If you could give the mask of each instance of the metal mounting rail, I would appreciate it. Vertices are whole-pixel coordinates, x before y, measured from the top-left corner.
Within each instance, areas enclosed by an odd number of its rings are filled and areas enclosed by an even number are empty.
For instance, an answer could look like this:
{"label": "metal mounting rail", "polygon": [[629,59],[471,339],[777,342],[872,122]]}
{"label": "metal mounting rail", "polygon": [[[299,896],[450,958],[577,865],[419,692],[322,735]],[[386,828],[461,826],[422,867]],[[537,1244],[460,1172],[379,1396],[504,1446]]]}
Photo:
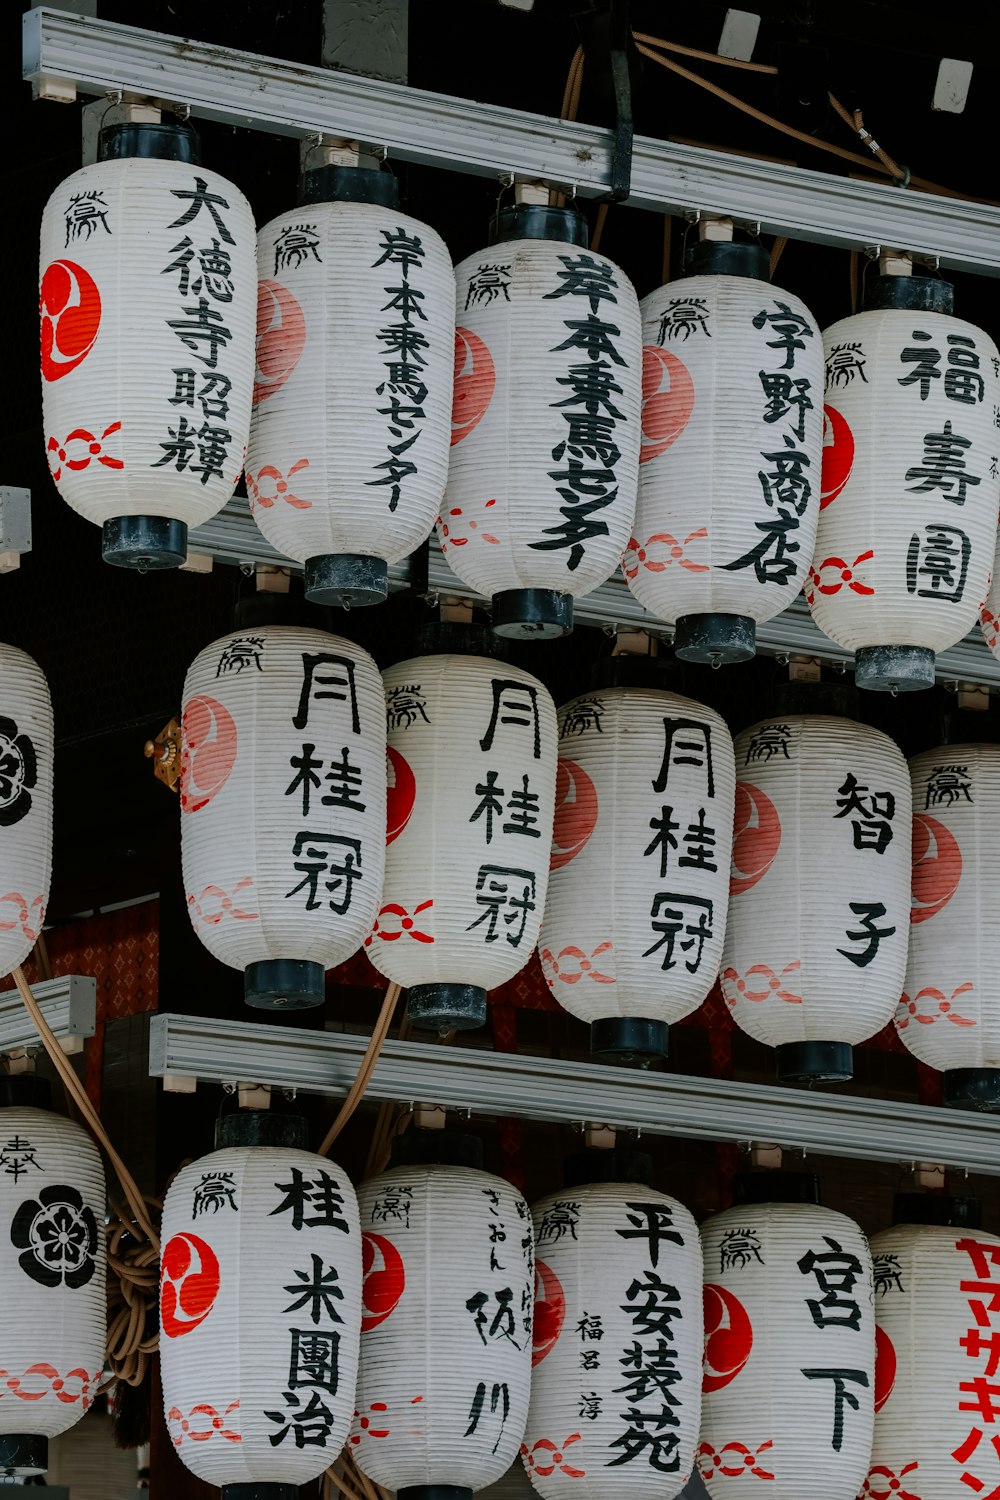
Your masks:
{"label": "metal mounting rail", "polygon": [[[386,151],[394,158],[488,176],[519,174],[561,185],[585,197],[604,196],[610,188],[613,134],[610,130],[230,49],[41,7],[24,16],[23,72],[39,97],[68,101],[79,91],[88,94],[129,91],[189,109],[192,116],[295,137],[334,133]],[[941,265],[1000,275],[1000,208],[693,147],[635,137],[630,204],[664,214],[723,213],[756,225],[765,233],[850,248],[899,247],[938,258]]]}
{"label": "metal mounting rail", "polygon": [[[81,1049],[83,1039],[94,1035],[96,1027],[96,979],[88,976],[67,975],[33,985],[33,993],[45,1019],[65,1050],[71,1053]],[[22,1049],[37,1050],[43,1046],[16,988],[0,992],[0,1053],[8,1054]]]}
{"label": "metal mounting rail", "polygon": [[[550,1059],[387,1040],[366,1091],[368,1099],[434,1103],[478,1114],[567,1122],[590,1121],[690,1139],[769,1141],[815,1153],[906,1163],[930,1161],[991,1175],[1000,1175],[1000,1119],[845,1095],[557,1061]],[[338,1097],[349,1092],[368,1040],[359,1036],[161,1013],[150,1020],[150,1076],[169,1077],[175,1087],[190,1079],[223,1084],[256,1083]]]}

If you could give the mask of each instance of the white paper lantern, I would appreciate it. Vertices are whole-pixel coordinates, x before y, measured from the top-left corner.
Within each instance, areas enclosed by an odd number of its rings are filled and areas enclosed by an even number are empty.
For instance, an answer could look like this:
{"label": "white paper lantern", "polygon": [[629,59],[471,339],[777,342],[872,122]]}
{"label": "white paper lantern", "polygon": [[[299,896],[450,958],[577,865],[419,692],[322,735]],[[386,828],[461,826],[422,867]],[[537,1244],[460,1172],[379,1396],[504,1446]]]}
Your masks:
{"label": "white paper lantern", "polygon": [[43,1472],[47,1466],[47,1441],[73,1426],[92,1404],[103,1375],[106,1329],[105,1184],[100,1154],[84,1130],[46,1108],[48,1088],[41,1080],[25,1076],[0,1079],[0,1136],[0,1272],[3,1282],[3,1343],[0,1379],[0,1473],[25,1475]]}
{"label": "white paper lantern", "polygon": [[686,1207],[668,1196],[635,1179],[586,1183],[549,1196],[533,1208],[536,1240],[536,1294],[532,1393],[522,1453],[532,1486],[547,1500],[573,1494],[598,1500],[669,1500],[680,1492],[692,1472],[700,1425],[703,1328],[701,1251],[697,1225]]}
{"label": "white paper lantern", "polygon": [[586,693],[561,709],[557,806],[550,883],[539,948],[545,980],[563,1008],[591,1025],[592,1051],[638,1057],[667,1052],[667,1025],[696,1010],[718,978],[727,914],[735,780],[732,739],[717,712],[687,698],[653,688],[621,686]]}
{"label": "white paper lantern", "polygon": [[894,742],[872,727],[828,715],[794,714],[752,725],[735,739],[737,780],[730,907],[721,979],[723,995],[738,1026],[757,1040],[776,1048],[781,1079],[847,1079],[852,1075],[851,1046],[871,1037],[892,1019],[903,981],[909,929],[910,793],[905,761]]}
{"label": "white paper lantern", "polygon": [[448,249],[434,229],[399,212],[397,185],[392,173],[328,166],[305,174],[303,204],[266,225],[258,234],[259,314],[254,413],[247,459],[247,487],[257,526],[279,552],[304,564],[306,597],[324,604],[372,604],[387,597],[387,565],[408,556],[430,534],[441,506],[447,472],[453,375],[454,275]]}
{"label": "white paper lantern", "polygon": [[987,594],[980,607],[979,617],[981,633],[991,654],[1000,660],[1000,572],[998,572],[998,556],[1000,556],[1000,533],[999,531],[992,572]]}
{"label": "white paper lantern", "polygon": [[925,1500],[966,1500],[970,1494],[989,1496],[1000,1482],[1000,1454],[994,1441],[1000,1413],[994,1406],[996,1362],[993,1343],[1000,1289],[1000,1237],[936,1223],[903,1223],[872,1238],[877,1336],[875,1420],[871,1463],[859,1500],[902,1500],[903,1496],[918,1496]]}
{"label": "white paper lantern", "polygon": [[354,1407],[361,1317],[361,1247],[357,1202],[349,1180],[334,1162],[303,1149],[305,1122],[254,1111],[222,1118],[217,1136],[223,1147],[183,1168],[171,1183],[163,1209],[160,1297],[160,1356],[166,1426],[181,1461],[200,1478],[223,1488],[254,1484],[256,1500],[291,1500],[297,1486],[317,1478],[337,1457],[348,1434]]}
{"label": "white paper lantern", "polygon": [[199,164],[196,136],[179,125],[128,124],[102,133],[102,160],[71,175],[53,192],[42,219],[40,308],[44,435],[50,471],[62,497],[85,518],[101,526],[104,560],[140,570],[177,566],[186,559],[188,529],[208,521],[229,500],[243,465],[250,420],[255,293],[254,225],[249,203],[234,185]]}
{"label": "white paper lantern", "polygon": [[204,648],[188,671],[183,692],[183,746],[180,794],[183,874],[190,918],[199,938],[220,961],[246,972],[245,991],[249,1005],[301,1007],[323,1003],[324,971],[348,959],[361,945],[379,910],[384,860],[386,775],[384,702],[377,667],[365,651],[348,640],[312,629],[269,626],[228,635]]}
{"label": "white paper lantern", "polygon": [[359,1187],[365,1270],[357,1408],[349,1448],[361,1472],[406,1500],[458,1500],[500,1478],[519,1451],[528,1410],[532,1344],[533,1243],[528,1205],[507,1181],[469,1166],[431,1164],[394,1167]]}
{"label": "white paper lantern", "polygon": [[814,547],[820,504],[823,354],[821,334],[806,306],[795,296],[769,284],[768,254],[762,246],[703,241],[693,253],[690,274],[643,299],[643,400],[639,495],[633,532],[622,561],[630,592],[657,618],[675,625],[675,651],[683,659],[723,664],[754,656],[755,624],[771,619],[793,601],[807,575]]}
{"label": "white paper lantern", "polygon": [[510,980],[528,962],[537,941],[547,890],[556,775],[556,713],[549,692],[534,676],[509,664],[474,656],[442,654],[400,662],[384,673],[390,777],[385,875],[381,911],[366,944],[370,960],[382,975],[408,988],[408,1014],[413,1023],[433,1030],[481,1026],[486,1018],[486,992]]}
{"label": "white paper lantern", "polygon": [[629,535],[635,507],[640,427],[641,371],[640,321],[636,294],[622,271],[605,257],[588,250],[586,224],[576,212],[524,205],[501,214],[494,244],[458,265],[454,416],[448,484],[438,529],[443,551],[454,573],[475,591],[493,599],[493,627],[500,635],[542,638],[563,635],[571,629],[573,597],[589,593],[613,574]]}
{"label": "white paper lantern", "polygon": [[863,1233],[849,1217],[807,1202],[745,1204],[709,1218],[701,1225],[705,1283],[705,1349],[701,1440],[697,1464],[713,1500],[740,1500],[764,1493],[772,1500],[855,1500],[868,1471],[873,1429],[875,1344],[871,1257]]}
{"label": "white paper lantern", "polygon": [[825,330],[826,390],[822,509],[807,596],[816,623],[827,636],[854,653],[857,685],[878,690],[914,690],[933,685],[935,654],[955,644],[971,629],[987,591],[994,554],[1000,486],[996,464],[994,415],[1000,398],[998,347],[981,329],[952,317],[952,287],[926,277],[888,276],[872,279],[866,310]]}
{"label": "white paper lantern", "polygon": [[946,745],[914,757],[910,763],[913,804],[912,902],[909,953],[904,990],[896,1012],[896,1028],[904,1044],[920,1061],[943,1072],[944,1102],[960,1107],[1000,1111],[1000,938],[992,915],[999,871],[993,833],[1000,815],[1000,745]]}
{"label": "white paper lantern", "polygon": [[0,975],[9,974],[31,951],[42,930],[49,895],[52,855],[52,813],[54,738],[52,710],[46,679],[33,659],[16,648],[0,643]]}

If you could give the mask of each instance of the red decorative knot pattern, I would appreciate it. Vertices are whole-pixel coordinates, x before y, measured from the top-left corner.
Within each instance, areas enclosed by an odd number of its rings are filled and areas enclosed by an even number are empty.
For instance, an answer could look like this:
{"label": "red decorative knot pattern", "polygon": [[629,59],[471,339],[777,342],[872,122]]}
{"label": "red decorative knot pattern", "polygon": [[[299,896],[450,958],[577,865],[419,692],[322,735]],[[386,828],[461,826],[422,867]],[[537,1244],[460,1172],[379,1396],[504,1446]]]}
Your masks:
{"label": "red decorative knot pattern", "polygon": [[707,540],[709,533],[705,527],[699,527],[680,541],[668,533],[655,533],[642,543],[635,536],[630,539],[620,561],[626,578],[631,579],[637,576],[640,566],[651,572],[663,572],[674,562],[688,571],[697,572],[710,571],[709,565],[696,561],[687,555],[687,549],[696,541]]}
{"label": "red decorative knot pattern", "polygon": [[902,1468],[898,1475],[885,1465],[873,1465],[864,1482],[858,1500],[920,1500],[920,1496],[911,1488],[916,1481],[906,1478],[918,1469],[918,1461],[913,1461]]}
{"label": "red decorative knot pattern", "polygon": [[731,967],[727,967],[721,974],[721,987],[726,1004],[731,1010],[735,1008],[740,998],[755,1003],[764,1002],[773,995],[786,1003],[803,1004],[803,996],[793,990],[788,983],[788,977],[801,969],[801,961],[797,960],[785,966],[778,974],[764,964],[755,964],[749,967],[744,977]]}
{"label": "red decorative knot pattern", "polygon": [[[354,1416],[356,1427],[361,1430],[352,1432],[348,1442],[355,1447],[365,1438],[384,1439],[390,1436],[392,1430],[389,1424],[389,1405],[383,1402],[373,1402],[364,1414],[356,1409]],[[409,1406],[417,1405],[423,1402],[424,1396],[418,1396],[410,1399]]]}
{"label": "red decorative knot pattern", "polygon": [[255,476],[246,470],[245,476],[252,511],[259,505],[264,508],[272,508],[278,499],[297,509],[312,509],[313,502],[292,493],[290,486],[294,475],[310,466],[310,460],[303,458],[294,463],[285,476],[274,465],[263,465]]}
{"label": "red decorative knot pattern", "polygon": [[75,1368],[63,1376],[49,1363],[40,1362],[30,1365],[19,1377],[0,1369],[0,1400],[9,1392],[23,1401],[38,1401],[51,1394],[66,1405],[81,1402],[83,1410],[88,1409],[93,1399],[93,1391],[100,1381],[104,1371],[98,1369],[92,1375],[82,1368]]}
{"label": "red decorative knot pattern", "polygon": [[[496,499],[492,498],[484,502],[479,519],[458,507],[451,508],[437,517],[436,523],[443,554],[450,548],[466,546],[470,540],[478,539],[488,544],[499,544],[500,538],[480,523],[495,524],[494,518],[489,514],[490,508],[496,505]],[[462,535],[466,531],[472,535]]]}
{"label": "red decorative knot pattern", "polygon": [[0,916],[0,931],[11,931],[19,928],[27,939],[34,943],[42,930],[46,909],[42,895],[36,896],[29,904],[24,896],[17,892],[9,892],[0,897],[0,911],[7,904],[17,907],[17,915],[8,919]]}
{"label": "red decorative knot pattern", "polygon": [[84,428],[75,428],[63,441],[50,435],[47,442],[47,455],[48,465],[54,481],[58,483],[62,475],[63,466],[72,471],[86,470],[93,460],[110,469],[119,470],[124,469],[124,460],[104,451],[104,441],[121,430],[122,423],[118,421],[108,426],[99,437]]}
{"label": "red decorative knot pattern", "polygon": [[239,1420],[233,1416],[239,1412],[240,1404],[238,1399],[229,1404],[221,1413],[209,1403],[199,1403],[192,1407],[186,1416],[176,1405],[170,1409],[166,1416],[167,1426],[174,1446],[179,1449],[185,1441],[204,1442],[218,1436],[229,1442],[238,1443],[242,1441],[242,1435],[237,1429]]}
{"label": "red decorative knot pattern", "polygon": [[698,1450],[697,1463],[703,1479],[709,1481],[717,1474],[723,1477],[739,1477],[747,1473],[764,1480],[773,1480],[775,1475],[761,1465],[761,1456],[774,1445],[772,1440],[767,1440],[754,1450],[739,1442],[727,1442],[717,1453],[708,1442],[702,1442]]}
{"label": "red decorative knot pattern", "polygon": [[538,1439],[529,1450],[526,1444],[522,1444],[520,1451],[528,1467],[540,1476],[545,1477],[551,1474],[558,1468],[561,1473],[572,1478],[585,1477],[587,1471],[572,1466],[566,1459],[566,1451],[573,1444],[581,1440],[581,1434],[577,1432],[568,1436],[560,1446],[546,1438]]}
{"label": "red decorative knot pattern", "polygon": [[873,596],[876,590],[865,581],[866,575],[862,565],[874,558],[874,550],[868,549],[857,556],[850,565],[845,559],[835,556],[831,556],[823,560],[818,569],[810,567],[806,597],[809,604],[814,602],[815,592],[828,596],[837,594],[845,585],[854,593],[865,596]]}
{"label": "red decorative knot pattern", "polygon": [[567,946],[556,956],[547,948],[540,951],[540,959],[546,982],[552,990],[557,980],[567,984],[575,984],[585,977],[601,984],[612,984],[616,982],[615,977],[602,972],[597,963],[604,954],[613,952],[613,944],[609,939],[598,945],[589,955],[577,946]]}
{"label": "red decorative knot pattern", "polygon": [[434,936],[420,930],[417,924],[417,919],[420,914],[432,907],[434,903],[432,898],[415,906],[411,915],[406,908],[396,903],[389,903],[382,907],[371,931],[365,939],[364,946],[369,948],[375,938],[388,942],[397,940],[405,935],[421,943],[434,943]]}
{"label": "red decorative knot pattern", "polygon": [[987,605],[983,604],[980,609],[980,619],[982,632],[988,648],[992,651],[996,648],[1000,637],[1000,619],[988,609]]}
{"label": "red decorative knot pattern", "polygon": [[954,989],[949,997],[938,988],[926,987],[917,992],[912,999],[904,992],[897,1007],[895,1021],[897,1031],[904,1031],[912,1021],[925,1025],[930,1025],[943,1018],[957,1025],[970,1027],[977,1025],[977,1020],[963,1015],[953,1007],[960,996],[974,991],[974,983],[967,982]]}
{"label": "red decorative knot pattern", "polygon": [[235,905],[235,899],[241,891],[254,885],[252,877],[245,877],[234,886],[231,895],[215,884],[207,885],[197,897],[192,892],[186,895],[192,923],[196,929],[200,926],[217,926],[227,916],[237,920],[259,920],[259,914],[241,909]]}

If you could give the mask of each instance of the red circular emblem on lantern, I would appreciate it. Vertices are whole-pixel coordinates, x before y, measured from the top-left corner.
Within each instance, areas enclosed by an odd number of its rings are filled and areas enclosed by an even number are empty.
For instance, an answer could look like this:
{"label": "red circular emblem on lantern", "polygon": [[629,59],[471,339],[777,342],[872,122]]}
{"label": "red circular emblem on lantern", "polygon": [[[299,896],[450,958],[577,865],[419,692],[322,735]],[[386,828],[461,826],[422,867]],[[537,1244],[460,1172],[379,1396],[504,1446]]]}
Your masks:
{"label": "red circular emblem on lantern", "polygon": [[897,1366],[897,1360],[895,1350],[890,1338],[883,1328],[876,1326],[876,1349],[874,1387],[874,1401],[876,1414],[886,1404],[893,1390]]}
{"label": "red circular emblem on lantern", "polygon": [[480,337],[468,329],[458,326],[455,335],[454,376],[451,445],[455,445],[470,433],[483,417],[492,398],[495,387],[495,367],[488,347]]}
{"label": "red circular emblem on lantern", "polygon": [[695,400],[694,384],[688,369],[675,354],[657,346],[644,346],[642,376],[642,435],[639,462],[644,463],[660,455],[682,434],[692,413]]}
{"label": "red circular emblem on lantern", "polygon": [[416,793],[416,783],[414,774],[409,764],[399,751],[387,746],[387,845],[392,843],[405,829],[413,810]]}
{"label": "red circular emblem on lantern", "polygon": [[237,733],[235,721],[223,704],[208,696],[202,695],[191,698],[183,711],[180,792],[181,810],[193,814],[208,804],[224,786],[235,763],[237,751]]}
{"label": "red circular emblem on lantern", "polygon": [[99,329],[102,309],[100,293],[94,280],[84,268],[69,260],[58,260],[49,265],[42,278],[40,290],[40,314],[41,366],[43,377],[50,383],[70,373],[80,365],[94,345]]}
{"label": "red circular emblem on lantern", "polygon": [[752,1325],[748,1314],[742,1303],[725,1287],[708,1283],[704,1288],[705,1332],[703,1391],[710,1392],[723,1388],[739,1375],[746,1364],[750,1354],[753,1340]]}
{"label": "red circular emblem on lantern", "polygon": [[183,1336],[202,1324],[211,1312],[220,1289],[220,1266],[214,1251],[202,1238],[189,1233],[180,1233],[173,1236],[163,1248],[161,1262],[160,1305],[161,1328],[166,1336],[172,1338]]}
{"label": "red circular emblem on lantern", "polygon": [[954,836],[942,822],[925,814],[914,814],[913,819],[911,904],[910,923],[922,922],[932,917],[949,902],[957,890],[962,875],[962,857],[960,847]]}
{"label": "red circular emblem on lantern", "polygon": [[535,1275],[535,1298],[533,1330],[532,1366],[539,1364],[553,1348],[559,1337],[565,1317],[566,1303],[563,1288],[557,1276],[547,1264],[536,1258]]}
{"label": "red circular emblem on lantern", "polygon": [[736,782],[734,822],[734,835],[730,889],[732,895],[740,894],[750,889],[768,872],[777,854],[781,839],[781,827],[778,812],[771,800],[757,787],[748,782]]}
{"label": "red circular emblem on lantern", "polygon": [[392,1241],[387,1237],[371,1232],[362,1232],[363,1265],[362,1314],[361,1333],[369,1331],[383,1322],[393,1312],[403,1293],[405,1285],[404,1262]]}
{"label": "red circular emblem on lantern", "polygon": [[853,434],[845,418],[837,409],[829,405],[823,405],[823,441],[821,483],[821,511],[837,498],[849,480],[852,470],[855,453],[855,444]]}
{"label": "red circular emblem on lantern", "polygon": [[594,783],[579,764],[560,757],[557,763],[557,774],[552,852],[550,858],[550,869],[557,869],[566,865],[582,850],[593,833],[598,817],[598,798]]}
{"label": "red circular emblem on lantern", "polygon": [[306,321],[300,304],[287,289],[274,280],[262,279],[258,286],[256,364],[252,401],[255,406],[276,392],[292,374],[301,356],[306,340]]}

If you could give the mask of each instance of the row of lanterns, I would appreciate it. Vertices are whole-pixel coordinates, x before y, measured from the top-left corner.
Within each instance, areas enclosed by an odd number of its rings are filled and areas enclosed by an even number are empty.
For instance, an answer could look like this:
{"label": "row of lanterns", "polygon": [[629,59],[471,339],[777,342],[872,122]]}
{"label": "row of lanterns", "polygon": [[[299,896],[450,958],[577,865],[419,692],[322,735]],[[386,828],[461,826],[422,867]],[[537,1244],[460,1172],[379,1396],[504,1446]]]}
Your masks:
{"label": "row of lanterns", "polygon": [[[392,173],[332,163],[304,173],[299,205],[259,230],[239,189],[200,164],[194,132],[176,124],[135,121],[102,132],[100,161],[72,175],[52,194],[42,222],[41,325],[45,436],[52,475],[66,501],[102,528],[104,558],[125,567],[174,567],[185,559],[188,531],[221,510],[243,470],[254,515],[267,541],[304,568],[307,597],[319,603],[370,604],[386,597],[387,571],[437,528],[447,560],[463,584],[491,600],[499,634],[544,639],[572,628],[572,599],[596,589],[622,564],[628,586],[655,619],[673,625],[682,658],[719,664],[753,656],[756,625],[780,613],[803,588],[819,628],[854,655],[859,685],[896,691],[932,685],[935,656],[972,628],[990,585],[1000,499],[994,416],[1000,402],[1000,354],[985,332],[954,317],[951,285],[914,272],[909,257],[888,255],[867,288],[864,310],[822,333],[800,299],[770,285],[767,251],[732,241],[728,221],[707,220],[682,277],[639,301],[621,269],[588,247],[586,222],[576,210],[523,203],[498,214],[489,247],[453,268],[437,232],[399,211]],[[988,600],[988,638],[1000,604]]]}

